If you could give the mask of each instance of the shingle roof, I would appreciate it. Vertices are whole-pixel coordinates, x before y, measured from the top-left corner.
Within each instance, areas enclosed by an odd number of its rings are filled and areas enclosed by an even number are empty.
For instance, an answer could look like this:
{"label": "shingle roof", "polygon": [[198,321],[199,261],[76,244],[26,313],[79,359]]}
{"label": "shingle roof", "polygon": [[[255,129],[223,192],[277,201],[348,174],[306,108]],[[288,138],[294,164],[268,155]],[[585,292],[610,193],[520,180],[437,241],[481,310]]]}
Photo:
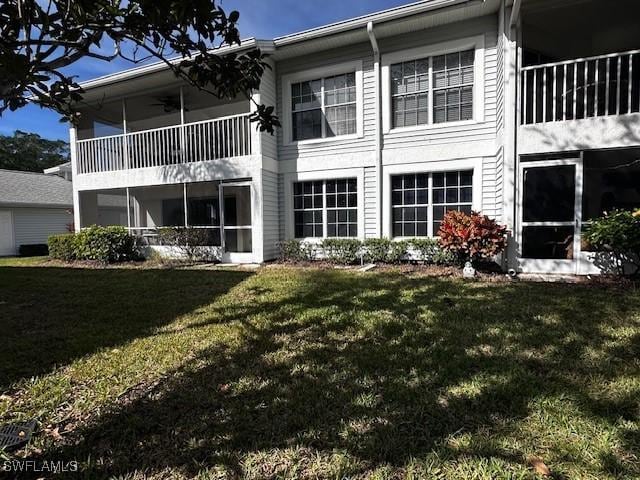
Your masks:
{"label": "shingle roof", "polygon": [[32,172],[26,172],[0,169],[0,206],[5,205],[22,206],[71,207],[73,203],[72,183],[60,177],[53,175],[48,175]]}

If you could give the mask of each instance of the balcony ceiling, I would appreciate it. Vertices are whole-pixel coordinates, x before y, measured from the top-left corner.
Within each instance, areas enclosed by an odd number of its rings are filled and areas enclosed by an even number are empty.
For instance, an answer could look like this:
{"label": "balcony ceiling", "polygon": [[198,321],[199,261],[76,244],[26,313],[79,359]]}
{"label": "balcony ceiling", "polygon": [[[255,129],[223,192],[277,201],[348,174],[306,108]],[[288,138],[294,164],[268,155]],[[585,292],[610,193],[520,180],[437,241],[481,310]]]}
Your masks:
{"label": "balcony ceiling", "polygon": [[640,38],[638,34],[638,18],[640,18],[640,0],[524,0],[521,8],[523,31],[523,41],[525,48],[543,54],[551,60],[564,60],[602,54],[620,52],[640,48]]}

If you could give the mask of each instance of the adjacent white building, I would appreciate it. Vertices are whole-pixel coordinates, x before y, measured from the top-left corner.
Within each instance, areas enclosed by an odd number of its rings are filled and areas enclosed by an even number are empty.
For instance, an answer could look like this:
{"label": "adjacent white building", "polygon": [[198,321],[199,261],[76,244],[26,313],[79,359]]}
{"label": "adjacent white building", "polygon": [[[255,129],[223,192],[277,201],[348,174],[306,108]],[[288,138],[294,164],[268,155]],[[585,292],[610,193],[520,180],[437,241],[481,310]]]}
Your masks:
{"label": "adjacent white building", "polygon": [[0,169],[0,256],[17,255],[21,245],[38,245],[47,244],[47,240],[50,235],[69,232],[73,225],[73,207],[72,186],[71,182],[55,175]]}
{"label": "adjacent white building", "polygon": [[401,238],[435,235],[446,210],[480,211],[507,225],[512,233],[504,266],[522,271],[578,273],[598,272],[600,263],[580,238],[584,224],[607,209],[640,207],[640,47],[636,22],[640,9],[635,0],[428,0],[270,40],[249,39],[220,53],[258,47],[268,54],[272,69],[266,72],[254,101],[275,106],[282,123],[275,136],[258,132],[248,119],[254,105],[246,99],[220,101],[179,82],[162,64],[141,67],[83,83],[86,94],[81,124],[70,131],[76,230],[92,224],[121,224],[154,244],[155,230],[162,226],[188,225],[208,230],[211,244],[222,248],[224,261],[261,262],[276,257],[278,240],[297,238],[315,241],[326,237]]}

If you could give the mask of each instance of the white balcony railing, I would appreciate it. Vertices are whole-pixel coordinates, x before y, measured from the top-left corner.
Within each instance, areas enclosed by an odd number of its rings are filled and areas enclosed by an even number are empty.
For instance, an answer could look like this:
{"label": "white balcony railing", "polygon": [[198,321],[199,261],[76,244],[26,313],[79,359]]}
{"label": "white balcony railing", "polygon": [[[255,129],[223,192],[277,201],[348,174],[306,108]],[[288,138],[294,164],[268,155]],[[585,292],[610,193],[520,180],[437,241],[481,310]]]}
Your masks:
{"label": "white balcony railing", "polygon": [[521,68],[521,123],[525,125],[548,122],[572,120],[611,115],[620,115],[634,113],[640,111],[640,49],[626,52],[525,67]]}
{"label": "white balcony railing", "polygon": [[185,163],[212,160],[252,154],[252,145],[249,113],[221,118],[130,133],[76,141],[76,155],[79,174],[164,166]]}

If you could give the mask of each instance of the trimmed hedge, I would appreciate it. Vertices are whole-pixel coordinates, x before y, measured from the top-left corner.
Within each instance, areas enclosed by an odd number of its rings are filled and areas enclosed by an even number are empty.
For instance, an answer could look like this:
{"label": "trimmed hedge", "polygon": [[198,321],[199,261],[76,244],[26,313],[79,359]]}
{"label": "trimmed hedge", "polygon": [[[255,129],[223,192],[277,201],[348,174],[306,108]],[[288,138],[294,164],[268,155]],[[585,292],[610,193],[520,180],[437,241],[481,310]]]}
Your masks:
{"label": "trimmed hedge", "polygon": [[113,263],[140,259],[141,256],[136,239],[133,235],[129,234],[124,227],[114,226],[104,227],[95,225],[74,234],[56,235],[49,237],[48,242],[50,257],[66,261],[79,260],[89,260],[104,263]]}
{"label": "trimmed hedge", "polygon": [[351,264],[355,263],[360,259],[359,254],[362,246],[362,242],[356,239],[342,238],[327,238],[322,243],[322,247],[324,251],[325,258],[331,262],[341,264]]}
{"label": "trimmed hedge", "polygon": [[69,234],[61,234],[49,236],[48,241],[49,256],[52,258],[64,261],[72,261],[76,259],[75,245],[74,241],[75,235],[71,233]]}
{"label": "trimmed hedge", "polygon": [[319,243],[296,240],[287,240],[278,243],[280,253],[279,257],[281,261],[295,263],[323,259],[333,263],[348,265],[358,263],[362,257],[366,262],[398,264],[404,261],[417,261],[427,264],[453,265],[457,263],[455,256],[443,250],[436,239],[428,238],[418,238],[410,240],[395,241],[387,238],[373,238],[362,241],[351,238],[328,238]]}

